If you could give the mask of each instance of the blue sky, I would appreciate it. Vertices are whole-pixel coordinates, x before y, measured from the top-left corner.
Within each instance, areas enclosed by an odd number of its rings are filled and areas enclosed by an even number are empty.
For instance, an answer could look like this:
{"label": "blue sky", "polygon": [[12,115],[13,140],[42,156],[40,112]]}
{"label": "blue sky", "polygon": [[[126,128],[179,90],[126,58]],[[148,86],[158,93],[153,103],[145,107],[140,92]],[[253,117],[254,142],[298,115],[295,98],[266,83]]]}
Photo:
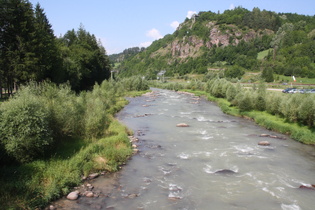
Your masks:
{"label": "blue sky", "polygon": [[287,12],[315,16],[315,0],[153,0],[155,1],[147,0],[29,0],[34,6],[39,2],[51,24],[56,36],[64,35],[69,30],[78,29],[81,23],[86,30],[100,39],[108,54],[118,53],[130,47],[142,46],[146,47],[155,40],[174,32],[178,23],[182,23],[190,13],[203,11],[222,12],[228,9],[233,9],[234,7],[241,6],[247,9],[251,10],[255,7],[277,12]]}

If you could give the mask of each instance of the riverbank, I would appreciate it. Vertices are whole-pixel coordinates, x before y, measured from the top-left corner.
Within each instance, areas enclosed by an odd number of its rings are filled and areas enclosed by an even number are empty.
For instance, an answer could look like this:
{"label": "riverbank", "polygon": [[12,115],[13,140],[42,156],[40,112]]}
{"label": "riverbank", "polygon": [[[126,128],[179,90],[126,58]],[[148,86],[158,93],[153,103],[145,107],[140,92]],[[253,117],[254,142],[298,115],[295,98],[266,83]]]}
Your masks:
{"label": "riverbank", "polygon": [[264,127],[270,130],[282,133],[288,135],[293,139],[305,144],[315,145],[315,133],[310,129],[306,126],[302,126],[297,123],[286,122],[286,120],[277,116],[272,115],[264,111],[249,111],[243,112],[238,108],[234,106],[231,106],[231,104],[228,100],[221,98],[217,98],[204,91],[200,91],[187,89],[181,91],[191,92],[197,96],[202,96],[206,98],[210,101],[216,102],[221,109],[224,113],[253,120],[259,125]]}
{"label": "riverbank", "polygon": [[[106,128],[102,136],[98,138],[87,138],[83,136],[69,136],[58,139],[58,144],[51,148],[48,156],[25,163],[9,163],[1,165],[0,184],[1,184],[0,195],[0,201],[2,209],[39,209],[44,208],[52,201],[62,197],[72,191],[74,187],[78,186],[84,181],[84,177],[96,172],[106,174],[115,172],[119,170],[121,165],[125,164],[128,159],[132,155],[133,149],[128,136],[132,135],[131,131],[115,119],[113,115],[122,109],[129,102],[121,96],[116,96],[112,104],[107,111],[107,121]],[[132,97],[141,95],[148,91],[131,91],[124,92],[125,96]],[[3,152],[0,157],[4,158]],[[95,131],[102,132],[100,130]]]}

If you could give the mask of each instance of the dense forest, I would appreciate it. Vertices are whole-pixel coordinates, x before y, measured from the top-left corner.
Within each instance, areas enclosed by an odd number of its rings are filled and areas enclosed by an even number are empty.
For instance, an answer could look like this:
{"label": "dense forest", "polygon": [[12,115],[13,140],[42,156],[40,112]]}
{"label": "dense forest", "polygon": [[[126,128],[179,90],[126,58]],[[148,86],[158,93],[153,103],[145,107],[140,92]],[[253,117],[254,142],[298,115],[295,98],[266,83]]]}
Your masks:
{"label": "dense forest", "polygon": [[[227,10],[223,13],[205,12],[201,12],[190,19],[187,18],[177,29],[173,34],[168,34],[163,38],[155,41],[145,50],[125,59],[118,68],[121,76],[127,76],[137,74],[147,76],[147,78],[156,78],[156,74],[161,70],[167,70],[166,75],[170,76],[183,75],[190,73],[206,74],[210,69],[217,68],[223,68],[234,73],[225,75],[229,77],[240,77],[244,71],[252,71],[261,72],[262,77],[268,82],[273,81],[272,75],[275,73],[281,75],[295,75],[301,77],[306,77],[315,78],[315,16],[309,16],[287,13],[277,13],[256,8],[250,11],[241,7],[238,7],[232,10]],[[262,58],[259,54],[265,54]],[[231,68],[235,70],[228,70]]]}
{"label": "dense forest", "polygon": [[104,48],[94,35],[86,31],[82,25],[76,30],[69,30],[65,35],[58,38],[54,36],[53,29],[39,3],[33,9],[33,5],[27,0],[0,0],[1,9],[0,16],[0,88],[5,89],[8,94],[12,94],[13,90],[31,80],[38,81],[49,80],[58,84],[69,81],[72,88],[76,91],[90,89],[97,82],[99,83],[110,76],[110,65],[108,57]]}

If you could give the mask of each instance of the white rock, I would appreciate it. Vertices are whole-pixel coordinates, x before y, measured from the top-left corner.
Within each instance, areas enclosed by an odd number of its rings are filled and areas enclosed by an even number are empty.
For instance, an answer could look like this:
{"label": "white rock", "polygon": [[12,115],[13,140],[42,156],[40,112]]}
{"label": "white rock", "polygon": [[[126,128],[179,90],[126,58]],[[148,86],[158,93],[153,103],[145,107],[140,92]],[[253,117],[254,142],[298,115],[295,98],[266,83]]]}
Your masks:
{"label": "white rock", "polygon": [[93,179],[99,176],[99,173],[92,173],[94,174],[90,174],[88,177],[91,179]]}
{"label": "white rock", "polygon": [[78,191],[74,191],[70,193],[69,193],[67,197],[67,199],[72,200],[77,200],[79,196],[79,192]]}

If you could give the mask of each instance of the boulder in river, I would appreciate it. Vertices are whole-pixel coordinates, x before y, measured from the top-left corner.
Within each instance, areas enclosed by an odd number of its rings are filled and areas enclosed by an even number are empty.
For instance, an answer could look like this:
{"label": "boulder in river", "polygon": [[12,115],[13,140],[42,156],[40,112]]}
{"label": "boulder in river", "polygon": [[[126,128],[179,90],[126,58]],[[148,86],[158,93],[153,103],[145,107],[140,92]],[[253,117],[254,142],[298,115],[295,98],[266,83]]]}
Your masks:
{"label": "boulder in river", "polygon": [[79,191],[74,191],[72,192],[67,195],[67,199],[72,200],[77,200],[79,196]]}
{"label": "boulder in river", "polygon": [[175,126],[177,127],[189,127],[189,125],[185,123],[180,123]]}
{"label": "boulder in river", "polygon": [[236,172],[232,170],[228,169],[221,169],[216,171],[215,170],[215,174],[235,174]]}
{"label": "boulder in river", "polygon": [[298,188],[302,189],[315,190],[315,185],[302,185]]}
{"label": "boulder in river", "polygon": [[261,141],[257,144],[263,146],[269,146],[270,144],[270,142],[266,141]]}

